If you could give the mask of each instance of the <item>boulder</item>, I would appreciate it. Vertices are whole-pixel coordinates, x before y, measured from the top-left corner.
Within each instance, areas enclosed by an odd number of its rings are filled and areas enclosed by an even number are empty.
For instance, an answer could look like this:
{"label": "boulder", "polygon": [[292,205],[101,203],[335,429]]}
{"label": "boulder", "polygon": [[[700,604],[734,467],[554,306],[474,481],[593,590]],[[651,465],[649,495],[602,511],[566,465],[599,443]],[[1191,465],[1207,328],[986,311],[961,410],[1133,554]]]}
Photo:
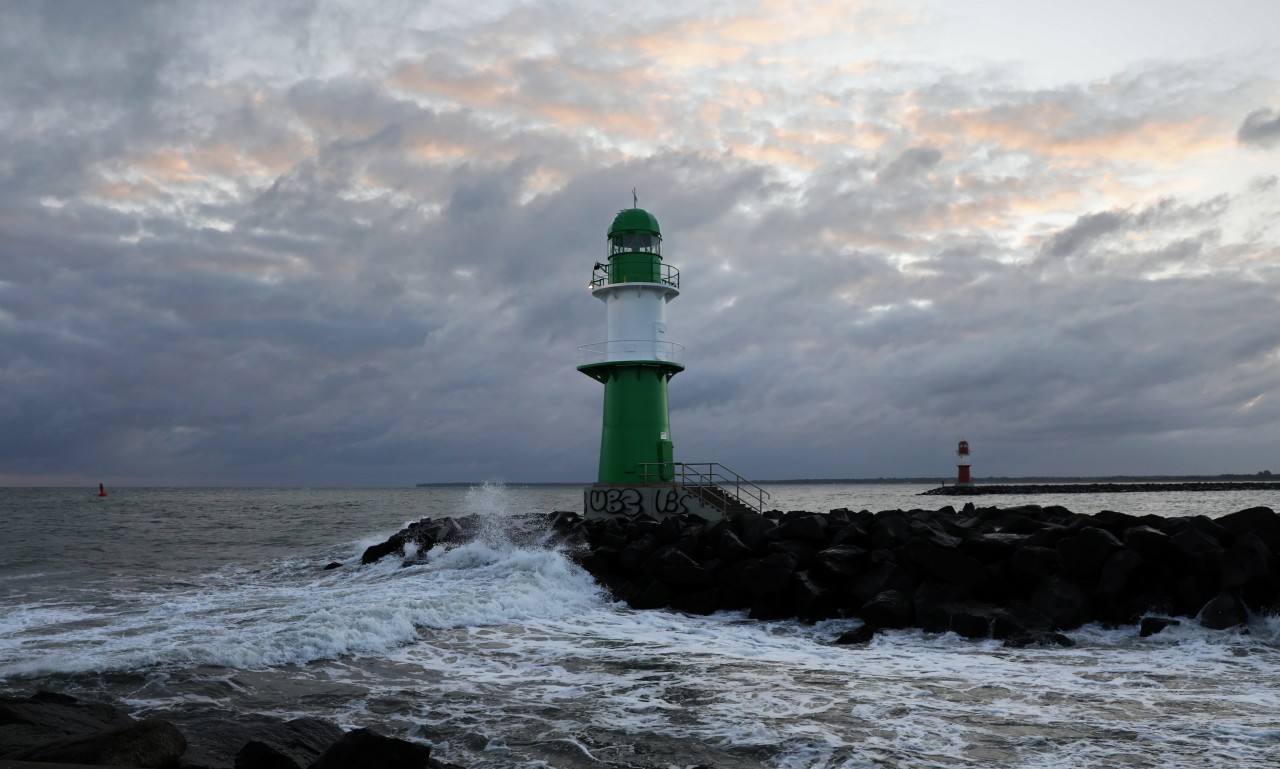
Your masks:
{"label": "boulder", "polygon": [[1248,620],[1248,611],[1238,597],[1227,591],[1223,591],[1207,603],[1198,614],[1197,619],[1200,624],[1207,628],[1221,630],[1246,624]]}
{"label": "boulder", "polygon": [[906,546],[907,554],[912,563],[925,575],[941,582],[971,588],[976,588],[986,582],[989,577],[989,572],[983,563],[953,547],[943,547],[933,540],[914,540]]}
{"label": "boulder", "polygon": [[234,769],[305,769],[282,751],[266,743],[254,740],[245,744],[235,756]]}
{"label": "boulder", "polygon": [[775,534],[778,539],[785,540],[800,540],[816,546],[820,549],[828,543],[828,525],[825,517],[813,514],[806,514],[801,516],[790,518],[777,527]]}
{"label": "boulder", "polygon": [[1153,616],[1146,616],[1141,619],[1139,627],[1139,636],[1145,638],[1159,633],[1168,627],[1181,625],[1179,620],[1167,617]]}
{"label": "boulder", "polygon": [[111,705],[79,702],[75,697],[49,692],[39,692],[27,698],[0,698],[0,756],[54,742],[73,736],[106,731],[135,724],[136,720]]}
{"label": "boulder", "polygon": [[1254,507],[1225,515],[1214,520],[1216,524],[1237,535],[1249,532],[1257,536],[1265,542],[1272,552],[1280,552],[1280,514],[1267,507]]}
{"label": "boulder", "polygon": [[875,634],[875,629],[865,624],[842,634],[835,641],[836,644],[847,645],[864,645],[869,643],[873,638]]}
{"label": "boulder", "polygon": [[863,619],[865,626],[872,630],[905,628],[912,625],[914,618],[914,609],[911,598],[900,590],[890,589],[879,593],[860,607],[859,616]]}
{"label": "boulder", "polygon": [[1144,563],[1142,556],[1135,551],[1123,548],[1114,552],[1103,565],[1095,590],[1096,594],[1107,596],[1115,596],[1126,590],[1134,574],[1141,568]]}
{"label": "boulder", "polygon": [[1038,587],[1029,600],[1030,607],[1048,618],[1052,629],[1059,630],[1072,630],[1091,620],[1091,609],[1088,597],[1080,588],[1070,581],[1060,576],[1053,576]]}
{"label": "boulder", "polygon": [[1063,537],[1057,544],[1057,549],[1062,560],[1063,569],[1071,576],[1082,578],[1096,578],[1105,563],[1112,554],[1123,546],[1117,537],[1105,529],[1093,526],[1086,526],[1073,535]]}
{"label": "boulder", "polygon": [[1011,636],[1005,640],[1003,645],[1010,648],[1025,648],[1031,646],[1042,646],[1075,647],[1075,642],[1071,638],[1061,633],[1049,631],[1029,631]]}
{"label": "boulder", "polygon": [[358,729],[347,733],[330,747],[311,765],[309,769],[428,769],[430,758],[429,746],[381,735],[369,729]]}
{"label": "boulder", "polygon": [[1009,562],[1009,569],[1016,576],[1023,578],[1029,577],[1038,580],[1048,577],[1056,573],[1061,568],[1061,557],[1056,549],[1046,547],[1030,545],[1024,545],[1014,550]]}
{"label": "boulder", "polygon": [[1224,549],[1217,539],[1198,529],[1188,527],[1170,537],[1171,557],[1184,573],[1205,575],[1212,574],[1217,576],[1221,566]]}
{"label": "boulder", "polygon": [[847,580],[865,572],[870,562],[870,553],[863,548],[850,544],[834,546],[820,551],[814,556],[814,566],[824,576],[833,580]]}
{"label": "boulder", "polygon": [[148,719],[116,728],[68,737],[8,754],[8,759],[33,762],[136,767],[140,769],[169,769],[176,766],[187,746],[186,737],[171,723],[161,719]]}

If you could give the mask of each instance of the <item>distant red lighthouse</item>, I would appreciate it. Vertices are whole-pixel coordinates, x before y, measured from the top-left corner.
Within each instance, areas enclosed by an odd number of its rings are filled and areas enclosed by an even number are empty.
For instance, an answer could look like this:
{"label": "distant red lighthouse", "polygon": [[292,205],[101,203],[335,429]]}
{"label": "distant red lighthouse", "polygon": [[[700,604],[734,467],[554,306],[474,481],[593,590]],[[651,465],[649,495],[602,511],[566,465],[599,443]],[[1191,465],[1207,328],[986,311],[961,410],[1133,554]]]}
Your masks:
{"label": "distant red lighthouse", "polygon": [[972,487],[972,483],[970,475],[970,454],[969,445],[966,440],[960,440],[958,446],[956,453],[958,457],[958,472],[956,485],[960,487]]}

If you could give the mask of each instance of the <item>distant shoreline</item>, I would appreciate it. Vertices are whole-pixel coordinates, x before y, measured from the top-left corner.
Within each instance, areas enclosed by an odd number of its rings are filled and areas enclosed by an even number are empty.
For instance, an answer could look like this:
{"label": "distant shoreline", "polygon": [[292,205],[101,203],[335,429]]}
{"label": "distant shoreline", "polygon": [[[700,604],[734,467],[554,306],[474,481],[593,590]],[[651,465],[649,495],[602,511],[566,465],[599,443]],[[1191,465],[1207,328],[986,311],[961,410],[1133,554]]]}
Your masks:
{"label": "distant shoreline", "polygon": [[[974,485],[987,487],[1008,485],[1047,484],[1066,486],[1085,484],[1169,484],[1222,483],[1241,488],[1280,488],[1280,480],[1271,481],[1274,476],[1267,474],[1170,475],[1063,476],[989,477],[974,479]],[[878,478],[794,479],[752,480],[759,485],[816,485],[820,484],[947,485],[948,479],[938,476],[923,477]],[[589,487],[593,483],[587,482],[506,482],[501,485],[512,487]],[[416,483],[415,488],[484,486],[486,482],[462,482]],[[1256,487],[1240,485],[1245,483],[1264,484]]]}

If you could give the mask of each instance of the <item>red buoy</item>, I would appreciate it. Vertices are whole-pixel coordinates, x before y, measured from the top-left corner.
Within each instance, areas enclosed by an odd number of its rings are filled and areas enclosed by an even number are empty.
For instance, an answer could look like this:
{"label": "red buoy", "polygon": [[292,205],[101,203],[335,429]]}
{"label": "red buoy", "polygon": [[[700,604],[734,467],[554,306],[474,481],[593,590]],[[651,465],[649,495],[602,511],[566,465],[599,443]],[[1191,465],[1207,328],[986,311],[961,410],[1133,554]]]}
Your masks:
{"label": "red buoy", "polygon": [[98,497],[104,497],[108,495],[105,491],[104,485],[100,483]]}

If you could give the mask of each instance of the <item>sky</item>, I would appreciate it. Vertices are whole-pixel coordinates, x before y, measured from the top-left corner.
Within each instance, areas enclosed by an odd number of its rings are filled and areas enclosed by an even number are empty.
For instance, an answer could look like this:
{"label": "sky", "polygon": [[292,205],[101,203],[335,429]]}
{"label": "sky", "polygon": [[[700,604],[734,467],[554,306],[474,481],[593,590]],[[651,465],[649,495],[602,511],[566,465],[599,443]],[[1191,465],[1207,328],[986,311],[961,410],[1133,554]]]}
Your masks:
{"label": "sky", "polygon": [[661,222],[665,261],[681,271],[681,295],[668,306],[669,338],[685,345],[685,369],[668,387],[676,460],[719,463],[752,479],[954,477],[956,441],[970,441],[974,476],[1280,473],[1280,4],[1273,0],[1056,2],[991,0],[626,2],[471,0],[467,2],[6,2],[0,3],[0,485],[400,486],[432,482],[592,482],[597,468],[603,388],[575,370],[579,347],[604,340],[604,307],[586,289],[614,215],[637,200]]}

